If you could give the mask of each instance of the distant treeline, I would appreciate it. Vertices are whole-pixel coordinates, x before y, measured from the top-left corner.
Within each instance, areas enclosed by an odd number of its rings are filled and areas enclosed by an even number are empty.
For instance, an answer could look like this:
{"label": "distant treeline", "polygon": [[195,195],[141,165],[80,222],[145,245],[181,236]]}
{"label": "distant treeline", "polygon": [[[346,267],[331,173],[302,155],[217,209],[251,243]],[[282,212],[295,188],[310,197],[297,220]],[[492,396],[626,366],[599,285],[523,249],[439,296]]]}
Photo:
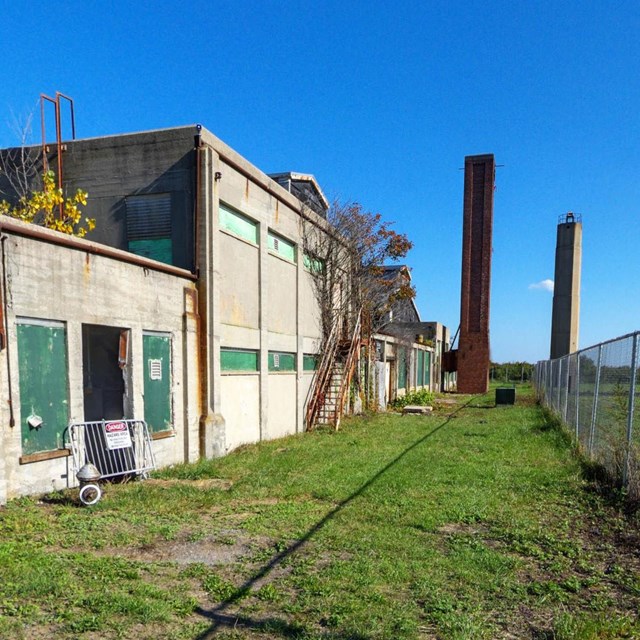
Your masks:
{"label": "distant treeline", "polygon": [[496,363],[492,362],[490,366],[490,379],[495,381],[518,382],[528,382],[532,380],[534,365],[527,362],[518,362]]}

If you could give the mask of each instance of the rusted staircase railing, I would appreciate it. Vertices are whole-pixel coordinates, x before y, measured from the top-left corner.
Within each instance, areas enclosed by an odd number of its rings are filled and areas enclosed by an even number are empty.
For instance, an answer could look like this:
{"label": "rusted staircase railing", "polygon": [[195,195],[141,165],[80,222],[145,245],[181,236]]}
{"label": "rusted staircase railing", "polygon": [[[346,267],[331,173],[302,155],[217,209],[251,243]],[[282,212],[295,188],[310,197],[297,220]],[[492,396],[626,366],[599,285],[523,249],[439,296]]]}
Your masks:
{"label": "rusted staircase railing", "polygon": [[343,413],[344,406],[350,387],[356,365],[359,359],[361,343],[361,329],[362,311],[360,310],[357,317],[347,355],[344,363],[335,411],[335,428],[338,430]]}
{"label": "rusted staircase railing", "polygon": [[339,428],[340,422],[353,376],[360,352],[362,327],[361,318],[361,311],[357,316],[351,337],[346,342],[342,337],[342,322],[337,322],[334,326],[329,338],[315,379],[306,414],[307,429],[311,429],[319,422]]}
{"label": "rusted staircase railing", "polygon": [[326,396],[329,390],[334,366],[338,350],[342,324],[341,320],[334,323],[325,345],[324,351],[313,383],[313,389],[307,406],[306,415],[306,425],[308,430],[312,430],[317,421],[320,412],[324,405]]}

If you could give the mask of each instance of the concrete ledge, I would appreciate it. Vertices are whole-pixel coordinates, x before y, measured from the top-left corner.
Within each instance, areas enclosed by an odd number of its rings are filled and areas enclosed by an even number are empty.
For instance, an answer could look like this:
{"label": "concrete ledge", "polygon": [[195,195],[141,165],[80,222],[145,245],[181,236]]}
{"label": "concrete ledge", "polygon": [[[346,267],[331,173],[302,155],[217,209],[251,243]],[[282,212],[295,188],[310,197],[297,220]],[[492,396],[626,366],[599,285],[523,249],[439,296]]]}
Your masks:
{"label": "concrete ledge", "polygon": [[403,415],[408,414],[421,414],[423,415],[431,413],[433,411],[433,407],[431,406],[408,405],[403,408],[402,413]]}
{"label": "concrete ledge", "polygon": [[19,464],[26,464],[48,460],[70,456],[72,452],[68,449],[59,449],[57,450],[53,450],[31,454],[23,455],[19,458]]}

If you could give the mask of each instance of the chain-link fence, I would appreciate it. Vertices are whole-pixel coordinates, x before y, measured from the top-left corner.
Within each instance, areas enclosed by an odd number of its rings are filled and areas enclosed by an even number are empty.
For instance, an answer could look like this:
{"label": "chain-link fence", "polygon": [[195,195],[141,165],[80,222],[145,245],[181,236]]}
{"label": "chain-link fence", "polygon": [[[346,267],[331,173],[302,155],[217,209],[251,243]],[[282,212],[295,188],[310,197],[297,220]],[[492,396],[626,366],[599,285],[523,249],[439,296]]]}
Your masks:
{"label": "chain-link fence", "polygon": [[574,435],[583,453],[601,465],[611,477],[622,483],[633,497],[640,498],[640,408],[635,409],[640,393],[640,331],[568,355],[558,359],[538,362],[535,367],[534,384],[539,398],[543,404],[555,411]]}

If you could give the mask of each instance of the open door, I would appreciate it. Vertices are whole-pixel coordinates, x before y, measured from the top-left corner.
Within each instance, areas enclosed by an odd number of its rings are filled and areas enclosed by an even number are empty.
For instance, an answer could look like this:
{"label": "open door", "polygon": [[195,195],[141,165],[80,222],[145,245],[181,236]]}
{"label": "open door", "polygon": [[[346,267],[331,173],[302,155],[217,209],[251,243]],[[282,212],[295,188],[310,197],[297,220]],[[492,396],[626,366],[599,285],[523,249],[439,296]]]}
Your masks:
{"label": "open door", "polygon": [[127,361],[128,343],[128,331],[115,327],[96,325],[83,325],[83,371],[84,393],[84,417],[86,422],[102,420],[117,420],[128,417],[125,413],[125,396],[126,390],[124,370]]}

